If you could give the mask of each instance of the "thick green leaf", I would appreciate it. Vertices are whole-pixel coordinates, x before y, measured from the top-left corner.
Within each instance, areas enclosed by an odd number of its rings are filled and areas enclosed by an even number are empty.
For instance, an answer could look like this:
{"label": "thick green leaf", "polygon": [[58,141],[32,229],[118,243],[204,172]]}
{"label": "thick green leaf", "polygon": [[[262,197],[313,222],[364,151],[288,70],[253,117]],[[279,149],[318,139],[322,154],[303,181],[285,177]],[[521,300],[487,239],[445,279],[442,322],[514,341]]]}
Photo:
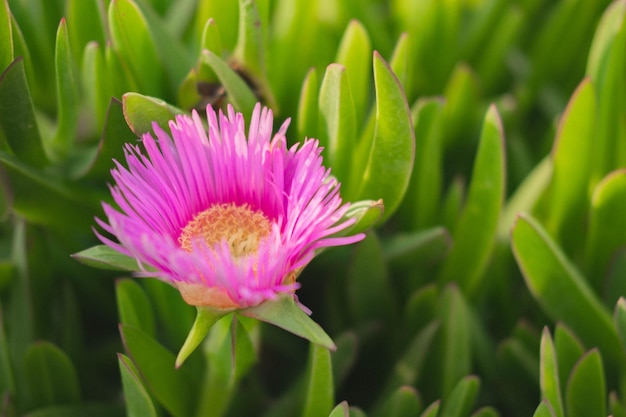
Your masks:
{"label": "thick green leaf", "polygon": [[301,88],[298,107],[297,128],[298,135],[296,139],[301,140],[305,138],[319,138],[319,112],[318,108],[319,96],[319,89],[317,75],[315,68],[311,68],[307,73]]}
{"label": "thick green leaf", "polygon": [[352,93],[355,125],[357,127],[361,126],[364,120],[367,107],[369,103],[368,97],[371,68],[369,64],[370,57],[372,53],[371,43],[366,29],[358,20],[351,20],[348,25],[339,44],[335,61],[345,68],[349,89]]}
{"label": "thick green leaf", "polygon": [[141,93],[157,97],[163,97],[163,79],[162,66],[157,54],[155,42],[150,32],[147,21],[138,7],[132,0],[112,0],[108,9],[109,30],[113,41],[113,45],[123,61],[128,65],[141,89]]}
{"label": "thick green leaf", "polygon": [[407,80],[409,76],[412,62],[410,59],[410,48],[409,37],[407,33],[402,33],[398,39],[389,62],[391,68],[398,78],[399,81],[403,86],[406,92],[407,88]]}
{"label": "thick green leaf", "polygon": [[331,339],[318,324],[313,321],[296,303],[292,296],[287,295],[279,297],[275,300],[265,302],[257,306],[239,311],[239,314],[261,320],[279,327],[289,332],[299,336],[313,343],[324,347],[328,349],[335,350],[335,345]]}
{"label": "thick green leaf", "polygon": [[132,280],[128,279],[123,279],[116,282],[116,296],[119,318],[122,324],[135,327],[141,330],[153,339],[156,335],[154,314],[149,300],[146,294],[139,284]]}
{"label": "thick green leaf", "polygon": [[86,265],[98,268],[123,271],[140,271],[141,269],[137,260],[121,253],[105,245],[97,245],[72,255],[73,258]]}
{"label": "thick green leaf", "polygon": [[443,405],[439,417],[465,417],[469,416],[477,397],[480,385],[479,379],[475,376],[468,376],[459,381],[448,397],[444,399]]}
{"label": "thick green leaf", "polygon": [[484,112],[484,108],[481,104],[479,98],[478,78],[466,64],[461,63],[456,66],[447,83],[444,93],[446,103],[443,116],[444,135],[443,146],[446,148],[466,143],[468,140],[468,136],[467,132],[472,132],[479,127],[481,112]]}
{"label": "thick green leaf", "polygon": [[5,329],[4,314],[1,304],[0,307],[0,393],[7,393],[13,396],[16,392],[16,384],[15,379],[12,359],[10,355],[9,346]]}
{"label": "thick green leaf", "polygon": [[215,73],[226,91],[229,102],[232,103],[236,110],[242,112],[247,121],[249,120],[255,105],[258,100],[244,79],[240,76],[223,60],[219,56],[208,50],[204,50],[201,55],[201,61],[210,67]]}
{"label": "thick green leaf", "polygon": [[612,365],[608,372],[610,376],[615,377],[615,373],[624,366],[624,359],[618,338],[609,313],[594,294],[584,279],[542,227],[533,219],[525,215],[520,215],[513,229],[512,236],[513,251],[528,287],[530,291],[546,313],[554,319],[562,321],[590,346],[599,346]]}
{"label": "thick green leaf", "polygon": [[622,346],[626,351],[626,299],[621,296],[616,305],[613,318],[618,335],[622,344]]}
{"label": "thick green leaf", "polygon": [[2,149],[8,146],[17,157],[32,166],[36,167],[44,165],[47,160],[44,153],[37,123],[35,117],[33,105],[26,78],[23,59],[16,59],[0,76],[0,141]]}
{"label": "thick green leaf", "polygon": [[333,174],[341,182],[346,183],[349,178],[356,140],[356,119],[355,108],[349,80],[344,67],[338,64],[331,64],[327,68],[321,83],[319,98],[319,110],[320,122],[319,137],[321,145],[325,148],[325,154],[328,166],[332,167]]}
{"label": "thick green leaf", "polygon": [[556,354],[561,392],[567,381],[573,367],[584,353],[584,349],[581,343],[569,329],[561,323],[557,323],[555,331],[554,344]]}
{"label": "thick green leaf", "polygon": [[415,162],[407,194],[399,210],[406,224],[413,229],[421,229],[435,224],[438,207],[440,202],[442,187],[442,154],[441,119],[444,103],[439,99],[419,99],[413,108],[412,113],[416,143]]}
{"label": "thick green leaf", "polygon": [[526,177],[513,194],[506,202],[500,218],[497,235],[499,240],[504,241],[508,241],[511,229],[517,217],[518,213],[523,212],[531,213],[535,207],[542,194],[548,186],[552,177],[553,165],[551,158],[544,158],[536,166]]}
{"label": "thick green leaf", "polygon": [[560,241],[566,241],[572,238],[579,230],[572,226],[580,221],[588,202],[588,188],[590,164],[590,155],[594,146],[596,101],[594,88],[589,79],[585,79],[579,86],[570,101],[560,122],[558,131],[552,151],[553,166],[552,181],[547,191],[550,201],[545,223],[547,229],[554,236],[558,236]]}
{"label": "thick green leaf", "polygon": [[439,293],[436,285],[431,283],[431,284],[421,286],[412,293],[408,299],[405,310],[405,317],[404,326],[408,329],[421,329],[429,325],[434,320],[435,320]]}
{"label": "thick green leaf", "polygon": [[568,417],[577,417],[602,416],[606,415],[606,384],[601,356],[597,349],[593,349],[582,357],[573,370],[567,385],[565,397],[567,413]]}
{"label": "thick green leaf", "polygon": [[223,48],[221,42],[219,30],[215,21],[213,18],[209,18],[206,22],[202,32],[200,46],[200,50],[208,50],[219,56],[222,54]]}
{"label": "thick green leaf", "polygon": [[65,13],[67,17],[68,32],[74,55],[75,62],[81,62],[84,48],[91,42],[101,45],[105,45],[104,12],[98,0],[69,0],[65,2]]}
{"label": "thick green leaf", "polygon": [[149,395],[141,380],[138,370],[133,362],[126,356],[122,354],[118,354],[118,360],[127,412],[128,417],[157,417],[157,412]]}
{"label": "thick green leaf", "polygon": [[532,417],[556,417],[556,415],[552,407],[548,401],[547,400],[543,400],[539,405],[535,411],[535,412]]}
{"label": "thick green leaf", "polygon": [[44,145],[51,160],[58,162],[66,160],[74,145],[78,124],[79,102],[79,77],[70,45],[66,22],[63,18],[59,25],[56,38],[55,59],[57,99],[57,129],[54,137],[49,142],[44,140]]}
{"label": "thick green leaf", "polygon": [[626,170],[619,170],[613,172],[600,181],[594,190],[591,201],[588,238],[586,239],[585,256],[587,276],[592,280],[592,285],[598,290],[605,289],[606,284],[604,280],[607,274],[610,262],[618,248],[626,245],[626,217],[622,215],[626,210]]}
{"label": "thick green leaf", "polygon": [[334,408],[331,412],[328,417],[350,417],[350,410],[347,402],[343,401]]}
{"label": "thick green leaf", "polygon": [[11,17],[8,1],[4,0],[0,6],[0,71],[4,71],[14,60],[14,54],[13,39]]}
{"label": "thick green leaf", "polygon": [[364,240],[357,245],[346,277],[348,296],[346,301],[354,319],[358,321],[382,320],[386,323],[391,323],[396,312],[393,294],[388,271],[385,264],[381,244],[374,232],[370,232]]}
{"label": "thick green leaf", "polygon": [[430,229],[425,229],[410,233],[397,233],[391,238],[384,243],[383,248],[385,260],[393,264],[397,264],[401,268],[418,268],[419,266],[428,265],[442,259],[448,251],[452,243],[448,233],[443,227],[435,227]]}
{"label": "thick green leaf", "polygon": [[69,357],[60,349],[51,343],[47,342],[39,342],[29,347],[24,356],[24,371],[26,386],[30,400],[30,408],[34,408],[46,406],[72,404],[80,401],[80,390],[77,373]]}
{"label": "thick green leaf", "polygon": [[175,358],[173,354],[149,336],[137,328],[121,324],[120,330],[125,348],[128,354],[132,359],[143,378],[144,382],[156,399],[175,417],[186,417],[191,416],[196,404],[194,399],[197,398],[197,387],[184,368],[175,369]]}
{"label": "thick green leaf", "polygon": [[609,395],[609,409],[608,411],[612,417],[626,417],[626,409],[617,396],[616,392],[611,392]]}
{"label": "thick green leaf", "polygon": [[104,51],[101,45],[95,42],[91,42],[86,45],[84,52],[82,61],[81,76],[83,88],[90,108],[90,112],[95,115],[97,133],[101,132],[104,125],[107,113],[107,107],[112,97],[109,75],[106,71]]}
{"label": "thick green leaf", "polygon": [[112,96],[121,100],[121,98],[127,91],[138,91],[139,89],[138,82],[128,66],[122,59],[117,51],[113,49],[111,43],[107,43],[105,47],[105,60],[106,68],[109,78],[109,84]]}
{"label": "thick green leaf", "polygon": [[623,143],[626,136],[626,130],[623,123],[615,123],[625,117],[624,107],[626,92],[626,84],[623,80],[623,75],[626,70],[626,52],[623,47],[626,42],[626,4],[622,1],[615,1],[606,10],[598,26],[591,46],[587,68],[587,73],[591,78],[598,94],[598,119],[594,142],[594,151],[592,155],[591,182],[592,187],[609,172],[624,166],[626,162],[626,147]]}
{"label": "thick green leaf", "polygon": [[542,333],[540,353],[540,386],[542,399],[546,399],[551,403],[554,408],[555,413],[557,417],[564,417],[563,402],[561,392],[558,367],[558,362],[555,349],[549,330],[546,326]]}
{"label": "thick green leaf", "polygon": [[441,353],[441,396],[445,399],[457,385],[462,378],[469,374],[471,367],[471,340],[469,316],[469,309],[462,294],[455,285],[449,285],[444,290],[441,296],[438,315],[442,323],[441,334],[442,338]]}
{"label": "thick green leaf", "polygon": [[494,241],[505,192],[505,162],[504,139],[501,121],[495,106],[491,106],[485,117],[480,143],[474,163],[474,167],[466,204],[464,208],[453,236],[454,244],[439,277],[440,282],[445,283],[454,281],[458,282],[465,293],[471,295],[479,291],[484,278],[483,271],[489,258]]}
{"label": "thick green leaf", "polygon": [[413,387],[407,386],[402,386],[395,391],[392,395],[390,395],[379,411],[372,416],[375,417],[412,417],[417,415],[422,409],[422,401],[417,391]]}
{"label": "thick green leaf", "polygon": [[389,66],[377,52],[374,52],[374,76],[376,95],[376,110],[374,135],[371,142],[364,141],[360,146],[366,146],[369,150],[365,161],[355,162],[348,191],[356,185],[359,189],[359,200],[366,199],[383,199],[385,210],[382,221],[388,219],[396,210],[403,198],[409,182],[413,166],[415,150],[415,138],[409,109],[403,89]]}
{"label": "thick green leaf", "polygon": [[440,407],[441,405],[440,400],[436,400],[436,401],[430,404],[420,415],[420,417],[437,417],[439,412]]}
{"label": "thick green leaf", "polygon": [[334,385],[331,360],[330,351],[325,347],[313,344],[310,344],[310,350],[308,368],[308,384],[306,398],[302,415],[304,417],[326,417],[332,409],[334,402]]}
{"label": "thick green leaf", "polygon": [[500,415],[497,411],[497,410],[491,407],[483,407],[478,410],[471,415],[471,417],[500,417]]}
{"label": "thick green leaf", "polygon": [[125,120],[135,135],[139,137],[146,133],[152,132],[153,128],[152,124],[155,122],[163,129],[167,132],[169,132],[168,122],[175,119],[176,115],[183,114],[183,111],[167,103],[160,99],[146,96],[136,93],[129,92],[125,94],[122,99],[122,103]]}
{"label": "thick green leaf", "polygon": [[237,61],[247,70],[257,77],[261,76],[265,71],[264,40],[264,36],[261,18],[258,7],[256,2],[252,0],[239,0],[239,20],[237,44],[233,52],[233,58]]}

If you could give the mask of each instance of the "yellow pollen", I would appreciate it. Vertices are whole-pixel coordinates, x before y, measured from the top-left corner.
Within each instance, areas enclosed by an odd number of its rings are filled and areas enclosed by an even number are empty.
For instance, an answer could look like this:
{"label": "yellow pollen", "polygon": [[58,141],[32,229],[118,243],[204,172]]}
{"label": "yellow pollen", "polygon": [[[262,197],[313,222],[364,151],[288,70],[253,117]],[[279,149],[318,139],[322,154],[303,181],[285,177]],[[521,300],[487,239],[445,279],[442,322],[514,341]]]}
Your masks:
{"label": "yellow pollen", "polygon": [[198,214],[183,228],[178,240],[181,248],[189,252],[193,251],[194,242],[203,241],[211,248],[226,240],[233,256],[242,257],[255,253],[261,240],[269,235],[271,231],[271,222],[260,210],[252,210],[248,205],[238,206],[231,203],[214,205]]}

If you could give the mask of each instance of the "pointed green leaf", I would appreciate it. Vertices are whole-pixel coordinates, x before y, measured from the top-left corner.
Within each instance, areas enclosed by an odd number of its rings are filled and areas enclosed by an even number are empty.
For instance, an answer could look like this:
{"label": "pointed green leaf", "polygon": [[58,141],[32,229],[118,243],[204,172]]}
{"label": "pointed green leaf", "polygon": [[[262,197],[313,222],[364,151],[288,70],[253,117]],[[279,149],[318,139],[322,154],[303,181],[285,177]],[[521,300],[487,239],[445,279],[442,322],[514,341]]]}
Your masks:
{"label": "pointed green leaf", "polygon": [[343,401],[334,408],[331,412],[328,417],[350,417],[350,412],[348,404],[346,401]]}
{"label": "pointed green leaf", "polygon": [[372,231],[356,247],[347,275],[348,307],[356,321],[382,320],[386,323],[390,323],[393,319],[395,311],[395,305],[388,271],[384,262],[381,243]]}
{"label": "pointed green leaf", "polygon": [[551,336],[547,327],[545,327],[542,333],[540,353],[540,386],[542,398],[548,400],[554,408],[555,413],[557,417],[564,417],[563,404],[560,385],[557,358],[554,345]]}
{"label": "pointed green leaf", "polygon": [[585,250],[586,271],[588,276],[593,279],[592,283],[596,289],[601,290],[607,285],[603,279],[607,274],[610,262],[618,248],[626,245],[626,217],[622,215],[626,210],[626,170],[619,170],[613,172],[600,181],[594,190],[591,200],[591,210],[589,222],[589,230]]}
{"label": "pointed green leaf", "polygon": [[13,37],[12,30],[11,15],[8,3],[8,0],[3,0],[0,6],[0,71],[4,71],[14,60],[14,56]]}
{"label": "pointed green leaf", "polygon": [[305,137],[310,138],[319,138],[319,110],[318,112],[319,89],[317,75],[315,68],[311,68],[307,73],[301,88],[298,107],[297,128],[298,136],[298,140],[303,140]]}
{"label": "pointed green leaf", "polygon": [[107,107],[111,99],[111,92],[109,76],[106,71],[104,52],[99,43],[91,42],[86,45],[83,55],[81,73],[82,84],[90,107],[90,111],[95,115],[97,133],[101,132],[106,117]]}
{"label": "pointed green leaf", "polygon": [[252,113],[257,100],[258,101],[248,84],[223,60],[219,56],[208,50],[204,50],[201,55],[200,59],[214,71],[227,93],[228,101],[232,103],[236,110],[242,112],[247,121]]}
{"label": "pointed green leaf", "polygon": [[33,105],[26,78],[23,60],[18,58],[0,75],[0,141],[2,149],[8,146],[17,157],[32,166],[36,167],[43,166],[47,159],[44,153],[37,123],[35,117]]}
{"label": "pointed green leaf", "polygon": [[458,287],[449,284],[444,290],[441,297],[439,309],[439,317],[442,322],[441,334],[442,338],[442,352],[441,389],[443,399],[451,392],[461,379],[471,371],[471,341],[469,315],[468,307]]}
{"label": "pointed green leaf", "polygon": [[163,82],[162,65],[158,57],[155,44],[144,16],[136,4],[131,0],[112,0],[108,9],[108,16],[109,28],[115,50],[119,53],[120,57],[130,68],[141,89],[141,93],[157,97],[163,97]]}
{"label": "pointed green leaf", "polygon": [[469,416],[476,400],[480,385],[479,379],[475,376],[468,376],[460,380],[448,397],[444,401],[439,417],[465,417]]}
{"label": "pointed green leaf", "polygon": [[546,218],[546,227],[553,236],[558,236],[560,240],[565,241],[575,233],[565,234],[569,229],[573,232],[579,232],[572,225],[580,221],[588,202],[589,162],[594,144],[595,130],[595,114],[596,108],[595,91],[589,79],[585,79],[579,86],[572,96],[559,125],[559,129],[552,150],[553,168],[552,181],[547,191],[550,201]]}
{"label": "pointed green leaf", "polygon": [[401,268],[415,268],[419,265],[426,265],[434,263],[443,258],[452,244],[449,234],[444,228],[439,227],[435,227],[430,229],[425,229],[410,233],[396,233],[390,240],[386,241],[383,247],[385,260]]}
{"label": "pointed green leaf", "polygon": [[609,409],[608,411],[612,417],[626,417],[626,409],[617,396],[616,392],[611,392],[609,395]]}
{"label": "pointed green leaf", "polygon": [[567,381],[573,367],[584,353],[584,349],[581,343],[576,337],[566,326],[561,323],[557,323],[554,338],[554,345],[556,354],[561,392]]}
{"label": "pointed green leaf", "polygon": [[626,300],[624,297],[620,297],[616,305],[613,317],[616,329],[623,347],[626,351]]}
{"label": "pointed green leaf", "polygon": [[339,45],[335,61],[345,68],[349,89],[352,93],[354,110],[354,116],[355,126],[361,126],[365,117],[366,107],[369,103],[368,97],[371,69],[369,62],[372,52],[371,43],[366,28],[358,20],[352,20],[349,23],[343,35]]}
{"label": "pointed green leaf", "polygon": [[565,396],[567,413],[568,417],[577,417],[602,416],[606,415],[606,384],[601,356],[597,349],[593,349],[583,356],[574,368],[568,382]]}
{"label": "pointed green leaf", "polygon": [[500,414],[494,408],[490,407],[483,407],[478,410],[471,415],[471,417],[500,417]]}
{"label": "pointed green leaf", "polygon": [[510,198],[506,202],[501,215],[498,228],[498,239],[502,241],[508,241],[511,229],[519,212],[525,212],[532,213],[539,199],[551,181],[553,168],[553,164],[551,158],[545,158],[539,162],[531,172],[518,187]]}
{"label": "pointed green leaf", "polygon": [[116,282],[116,297],[119,317],[122,324],[135,327],[141,330],[154,339],[156,333],[154,314],[149,300],[145,292],[138,283],[133,280],[127,279],[123,279]]}
{"label": "pointed green leaf", "polygon": [[409,75],[412,61],[410,59],[410,43],[408,33],[402,33],[398,39],[389,62],[391,68],[398,78],[399,82],[403,85],[405,91],[408,90],[407,85]]}
{"label": "pointed green leaf", "polygon": [[137,93],[125,93],[122,99],[123,110],[125,119],[128,125],[136,136],[141,137],[143,134],[153,132],[152,123],[156,121],[162,129],[169,133],[168,121],[175,119],[176,115],[183,114],[183,111],[157,98],[145,96]]}
{"label": "pointed green leaf", "polygon": [[39,342],[29,347],[24,356],[24,372],[26,385],[31,401],[29,409],[45,406],[68,404],[80,401],[80,391],[77,372],[68,356],[60,349],[51,343],[47,342]]}
{"label": "pointed green leaf", "polygon": [[256,2],[249,0],[239,0],[239,19],[237,44],[233,52],[233,57],[247,69],[257,76],[261,75],[264,71],[264,38],[262,24],[258,8]]}
{"label": "pointed green leaf", "polygon": [[88,43],[94,42],[100,45],[105,45],[104,10],[98,0],[68,0],[65,4],[65,12],[67,17],[68,31],[74,54],[74,58],[76,62],[81,62],[84,49]]}
{"label": "pointed green leaf", "polygon": [[67,25],[65,19],[62,19],[59,25],[56,38],[55,59],[57,99],[57,129],[54,138],[49,142],[43,142],[51,159],[58,162],[66,159],[69,155],[74,144],[78,123],[79,101],[79,77],[70,46],[70,42],[67,30]]}
{"label": "pointed green leaf", "polygon": [[219,56],[222,54],[223,49],[220,37],[219,30],[215,21],[213,18],[209,18],[206,22],[202,32],[200,46],[200,50],[208,50]]}
{"label": "pointed green leaf", "polygon": [[226,314],[230,312],[211,308],[198,307],[195,321],[186,339],[177,356],[175,365],[178,369],[184,362],[203,341],[215,323]]}
{"label": "pointed green leaf", "polygon": [[442,154],[441,119],[444,103],[439,99],[419,99],[412,109],[416,146],[414,166],[406,196],[399,210],[405,224],[414,229],[420,229],[436,224],[436,216],[440,201],[442,188]]}
{"label": "pointed green leaf", "polygon": [[543,400],[539,405],[535,411],[535,412],[532,417],[556,417],[556,415],[552,407],[547,400]]}
{"label": "pointed green leaf", "polygon": [[477,155],[474,162],[474,167],[466,204],[461,215],[457,228],[453,236],[454,244],[439,277],[439,281],[443,283],[455,281],[459,283],[466,294],[474,294],[480,290],[484,275],[483,271],[491,253],[505,192],[505,161],[504,140],[501,120],[496,108],[492,105],[486,114]]}
{"label": "pointed green leaf", "polygon": [[272,324],[301,337],[313,343],[324,347],[331,350],[335,350],[335,346],[332,340],[317,323],[314,322],[296,303],[292,296],[286,295],[271,301],[267,301],[257,306],[239,311],[239,314],[257,319]]}
{"label": "pointed green leaf", "polygon": [[118,362],[121,375],[123,389],[127,412],[129,417],[157,417],[158,415],[153,403],[149,395],[140,378],[138,370],[132,361],[126,356],[122,354],[118,354]]}
{"label": "pointed green leaf", "polygon": [[385,212],[381,221],[388,219],[396,210],[403,198],[409,182],[413,166],[415,149],[415,138],[409,109],[403,89],[389,66],[377,52],[374,52],[374,76],[376,95],[375,131],[370,143],[365,142],[361,145],[368,147],[369,151],[364,165],[356,163],[353,169],[351,179],[348,190],[356,186],[360,189],[358,199],[382,199],[385,206]]}
{"label": "pointed green leaf", "polygon": [[157,400],[175,417],[183,417],[192,415],[195,405],[194,399],[197,398],[197,387],[184,368],[176,369],[174,355],[153,339],[137,328],[121,324],[120,330],[125,348],[128,354],[132,359],[143,378],[146,385]]}
{"label": "pointed green leaf", "polygon": [[331,362],[330,351],[325,347],[313,344],[310,344],[310,350],[308,368],[308,384],[306,398],[302,415],[304,417],[323,417],[328,415],[331,410],[334,403],[334,385]]}
{"label": "pointed green leaf", "polygon": [[444,91],[444,95],[446,103],[444,110],[444,147],[446,148],[461,144],[468,141],[467,131],[473,131],[479,127],[481,113],[484,109],[480,102],[479,90],[477,77],[465,63],[459,63],[450,76]]}
{"label": "pointed green leaf", "polygon": [[441,404],[440,405],[440,400],[436,400],[436,401],[429,405],[420,415],[420,417],[437,417],[438,415]]}
{"label": "pointed green leaf", "polygon": [[72,255],[72,257],[83,264],[97,268],[106,269],[125,271],[140,271],[141,269],[139,264],[136,259],[121,253],[105,245],[97,245]]}
{"label": "pointed green leaf", "polygon": [[599,346],[612,365],[609,373],[616,372],[625,364],[619,341],[609,313],[594,294],[584,279],[545,231],[535,220],[525,215],[520,215],[512,231],[512,248],[527,285],[530,291],[546,313],[554,319],[562,321],[590,346]]}
{"label": "pointed green leaf", "polygon": [[407,386],[402,386],[395,391],[377,413],[373,414],[373,417],[412,417],[418,414],[422,408],[422,401],[417,391],[413,387]]}
{"label": "pointed green leaf", "polygon": [[354,103],[348,78],[345,68],[338,64],[330,64],[327,68],[320,88],[319,103],[320,128],[319,133],[320,144],[324,147],[326,161],[332,169],[333,174],[342,183],[347,182],[351,167],[356,140],[356,119]]}
{"label": "pointed green leaf", "polygon": [[105,47],[105,58],[106,68],[109,78],[109,84],[112,96],[119,99],[128,91],[138,91],[139,89],[138,82],[128,66],[121,58],[117,51],[113,49],[111,43],[107,43]]}

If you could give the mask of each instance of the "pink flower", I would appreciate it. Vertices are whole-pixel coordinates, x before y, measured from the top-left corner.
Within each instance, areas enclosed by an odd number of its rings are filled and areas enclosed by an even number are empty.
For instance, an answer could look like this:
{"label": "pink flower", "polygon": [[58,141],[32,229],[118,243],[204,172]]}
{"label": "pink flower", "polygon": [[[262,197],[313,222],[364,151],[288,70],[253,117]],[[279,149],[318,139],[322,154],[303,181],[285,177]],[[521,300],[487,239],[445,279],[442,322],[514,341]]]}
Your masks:
{"label": "pink flower", "polygon": [[169,123],[172,138],[154,123],[155,140],[148,132],[142,136],[143,147],[127,143],[125,151],[128,169],[118,162],[112,172],[115,183],[110,190],[118,208],[102,203],[108,222],[96,219],[101,228],[116,238],[116,242],[96,232],[102,242],[121,253],[136,258],[142,270],[138,275],[157,277],[177,287],[187,304],[222,309],[235,309],[255,306],[282,293],[293,294],[299,286],[296,279],[301,270],[311,261],[320,248],[350,244],[363,239],[362,234],[345,237],[331,237],[354,223],[354,219],[340,221],[350,206],[342,203],[339,193],[340,184],[322,164],[321,149],[317,140],[309,139],[288,149],[285,136],[288,120],[272,138],[273,118],[271,110],[256,104],[246,136],[243,115],[228,107],[227,115],[207,107],[208,133],[196,111],[190,116],[179,116]]}

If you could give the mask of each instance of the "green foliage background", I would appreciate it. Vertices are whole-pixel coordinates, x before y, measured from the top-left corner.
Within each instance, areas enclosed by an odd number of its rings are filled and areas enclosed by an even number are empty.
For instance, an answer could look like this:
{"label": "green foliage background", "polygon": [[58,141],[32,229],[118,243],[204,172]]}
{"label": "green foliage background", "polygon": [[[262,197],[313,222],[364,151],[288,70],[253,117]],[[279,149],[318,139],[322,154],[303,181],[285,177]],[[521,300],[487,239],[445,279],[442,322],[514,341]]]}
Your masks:
{"label": "green foliage background", "polygon": [[[626,128],[626,1],[622,0],[308,0],[4,0],[0,2],[0,358],[0,414],[8,416],[253,416],[356,417],[626,416]],[[122,145],[151,130],[153,120],[164,126],[177,113],[229,103],[248,116],[257,100],[273,108],[278,122],[291,117],[290,141],[316,136],[325,145],[324,159],[342,183],[343,199],[354,201],[360,229],[368,229],[367,238],[359,244],[322,253],[302,274],[299,297],[338,347],[331,351],[248,317],[227,315],[213,327],[205,343],[176,371],[174,360],[195,317],[174,289],[158,281],[128,279],[133,265],[98,246],[91,228],[109,194],[111,158],[123,159]]]}

